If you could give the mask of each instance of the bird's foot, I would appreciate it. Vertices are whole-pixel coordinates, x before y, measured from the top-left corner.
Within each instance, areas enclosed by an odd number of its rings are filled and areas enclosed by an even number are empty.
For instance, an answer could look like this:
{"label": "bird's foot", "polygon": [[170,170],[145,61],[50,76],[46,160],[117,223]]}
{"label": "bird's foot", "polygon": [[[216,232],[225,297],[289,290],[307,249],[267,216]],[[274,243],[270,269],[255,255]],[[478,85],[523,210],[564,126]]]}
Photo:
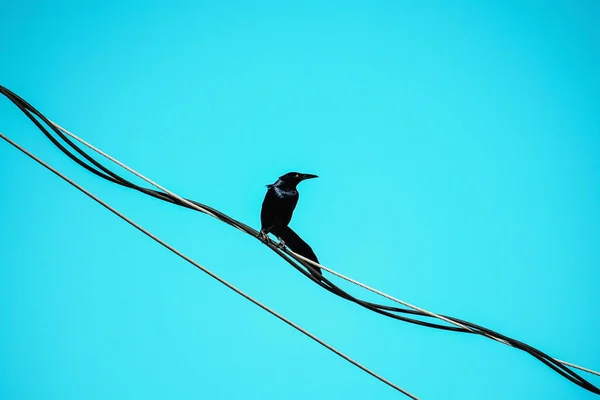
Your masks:
{"label": "bird's foot", "polygon": [[267,244],[268,242],[268,233],[263,230],[261,230],[258,235],[258,239],[264,243]]}
{"label": "bird's foot", "polygon": [[277,247],[279,250],[283,250],[285,247],[286,246],[284,241],[280,238],[278,238],[279,242],[277,245]]}

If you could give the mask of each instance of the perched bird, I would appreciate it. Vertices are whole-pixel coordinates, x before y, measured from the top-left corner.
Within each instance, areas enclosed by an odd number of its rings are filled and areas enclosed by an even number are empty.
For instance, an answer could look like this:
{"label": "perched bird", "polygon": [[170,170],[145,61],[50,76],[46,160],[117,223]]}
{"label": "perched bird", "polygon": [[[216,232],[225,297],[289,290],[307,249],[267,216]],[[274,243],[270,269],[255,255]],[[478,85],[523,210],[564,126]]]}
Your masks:
{"label": "perched bird", "polygon": [[[262,240],[266,240],[268,233],[274,234],[280,241],[280,247],[285,245],[293,251],[317,263],[319,262],[311,247],[305,242],[288,226],[291,220],[293,212],[297,204],[299,198],[299,194],[296,188],[301,181],[308,179],[317,178],[317,175],[290,172],[280,177],[274,184],[267,185],[268,189],[262,205],[261,216],[261,227],[260,236]],[[321,269],[317,268],[319,275],[314,277],[320,278]]]}

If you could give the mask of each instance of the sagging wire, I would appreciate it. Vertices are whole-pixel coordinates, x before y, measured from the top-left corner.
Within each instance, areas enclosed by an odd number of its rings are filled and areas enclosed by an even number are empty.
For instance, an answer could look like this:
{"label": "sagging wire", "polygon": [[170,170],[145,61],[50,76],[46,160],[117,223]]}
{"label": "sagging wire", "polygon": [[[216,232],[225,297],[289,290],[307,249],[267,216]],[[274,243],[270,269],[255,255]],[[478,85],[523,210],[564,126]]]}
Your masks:
{"label": "sagging wire", "polygon": [[245,298],[261,308],[320,344],[337,355],[341,357],[377,379],[414,400],[419,400],[416,396],[395,384],[356,361],[298,325],[244,292],[197,262],[147,230],[75,182],[3,134],[0,133],[1,138],[68,183],[116,215],[123,220],[186,261]]}
{"label": "sagging wire", "polygon": [[[592,370],[555,359],[524,343],[475,324],[452,317],[435,314],[399,300],[351,279],[292,252],[288,248],[279,249],[274,241],[268,239],[266,245],[299,271],[319,285],[330,292],[380,314],[407,322],[438,329],[482,335],[527,352],[572,382],[593,393],[600,394],[599,389],[570,369],[567,365],[596,375],[600,374]],[[17,95],[0,85],[0,91],[7,97],[65,154],[91,172],[103,178],[126,187],[142,192],[158,199],[208,214],[258,239],[258,232],[250,227],[213,208],[195,201],[182,198],[160,186],[132,169],[49,120],[33,107]],[[317,279],[309,272],[315,272],[315,265],[335,275],[412,309],[399,308],[365,301],[357,298],[344,291],[326,278]],[[161,192],[135,185],[121,177],[99,163],[71,141],[65,134],[71,137],[161,190]],[[52,131],[70,147],[87,160],[92,166],[68,150],[53,137],[38,120],[38,118],[53,130]],[[455,326],[441,325],[399,315],[397,313],[407,314],[440,319]]]}

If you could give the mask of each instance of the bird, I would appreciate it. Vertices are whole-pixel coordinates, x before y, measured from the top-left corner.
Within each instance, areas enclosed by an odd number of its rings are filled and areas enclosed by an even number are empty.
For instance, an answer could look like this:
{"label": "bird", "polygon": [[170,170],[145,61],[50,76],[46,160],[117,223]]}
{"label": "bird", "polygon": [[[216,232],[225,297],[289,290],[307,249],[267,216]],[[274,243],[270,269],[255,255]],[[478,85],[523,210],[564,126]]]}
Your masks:
{"label": "bird", "polygon": [[[288,226],[292,218],[293,212],[298,202],[299,196],[297,189],[297,185],[304,180],[317,178],[317,175],[294,172],[289,172],[279,177],[275,183],[267,185],[268,189],[262,204],[261,215],[261,229],[258,238],[266,242],[268,233],[272,233],[280,240],[279,248],[286,246],[291,250],[319,264],[319,262],[312,248],[303,240]],[[309,269],[310,273],[318,279],[322,278],[320,268],[314,267],[318,273],[318,276]]]}

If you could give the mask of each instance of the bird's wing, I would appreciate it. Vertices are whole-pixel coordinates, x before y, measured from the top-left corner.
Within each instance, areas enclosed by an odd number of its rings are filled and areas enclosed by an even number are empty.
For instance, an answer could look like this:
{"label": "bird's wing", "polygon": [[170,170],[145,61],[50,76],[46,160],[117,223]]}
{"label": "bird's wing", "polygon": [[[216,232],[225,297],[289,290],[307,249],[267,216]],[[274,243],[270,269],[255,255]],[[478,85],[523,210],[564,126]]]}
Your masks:
{"label": "bird's wing", "polygon": [[269,185],[267,192],[263,201],[261,212],[261,219],[262,229],[270,230],[274,226],[277,224],[280,212],[279,209],[281,205],[278,204],[280,200],[276,194],[274,188]]}

